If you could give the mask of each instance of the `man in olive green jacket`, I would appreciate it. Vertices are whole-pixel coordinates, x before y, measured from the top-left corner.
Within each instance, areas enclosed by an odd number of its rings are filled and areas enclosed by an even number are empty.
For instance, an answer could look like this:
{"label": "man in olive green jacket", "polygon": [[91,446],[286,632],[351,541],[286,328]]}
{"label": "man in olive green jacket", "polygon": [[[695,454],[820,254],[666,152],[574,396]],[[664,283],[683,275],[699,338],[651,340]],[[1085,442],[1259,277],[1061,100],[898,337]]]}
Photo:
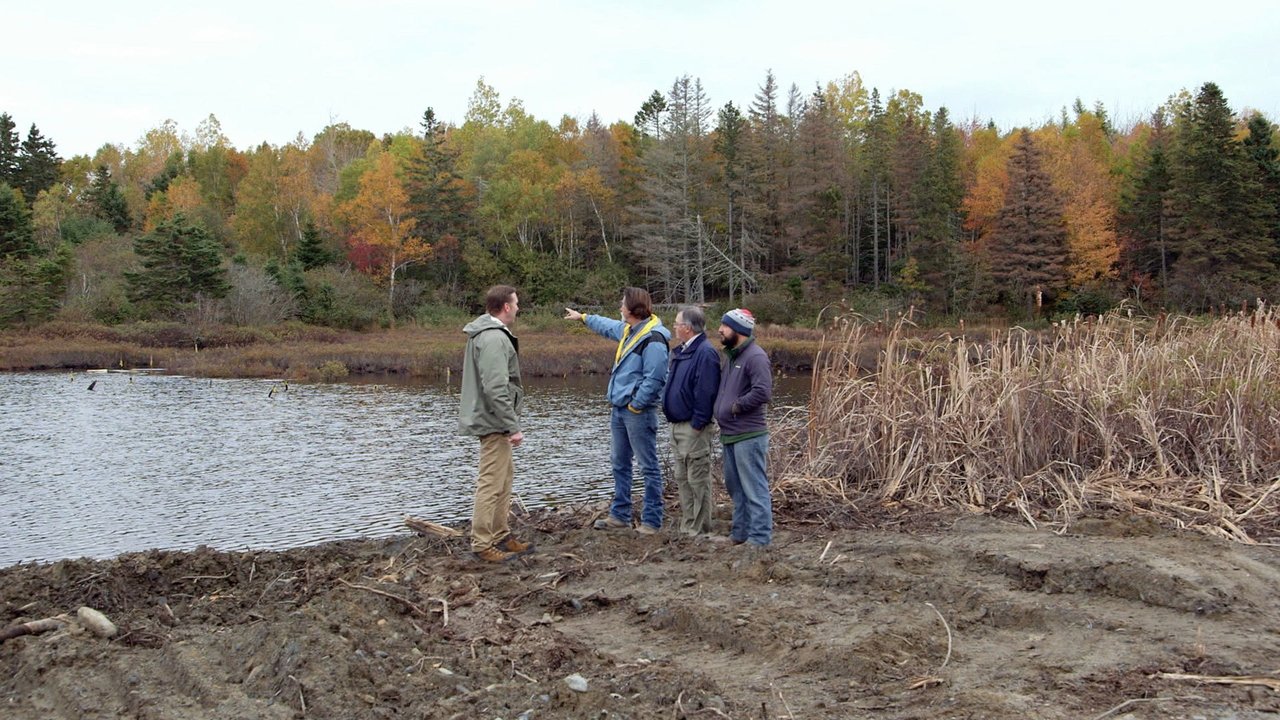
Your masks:
{"label": "man in olive green jacket", "polygon": [[500,285],[488,290],[485,301],[487,311],[463,328],[468,337],[464,354],[459,423],[459,433],[479,437],[481,446],[479,472],[472,518],[471,545],[476,557],[487,562],[504,562],[532,551],[533,546],[511,535],[508,520],[514,470],[512,450],[523,441],[519,418],[522,395],[517,339],[509,328],[519,311],[518,297],[513,287]]}

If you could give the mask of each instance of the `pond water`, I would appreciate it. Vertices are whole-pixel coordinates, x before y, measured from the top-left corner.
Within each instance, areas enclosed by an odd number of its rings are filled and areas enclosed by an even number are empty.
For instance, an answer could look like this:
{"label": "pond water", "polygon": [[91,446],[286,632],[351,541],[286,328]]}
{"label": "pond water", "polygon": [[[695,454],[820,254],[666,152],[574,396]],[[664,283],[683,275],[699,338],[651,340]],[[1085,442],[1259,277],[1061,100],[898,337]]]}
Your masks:
{"label": "pond water", "polygon": [[[385,536],[404,532],[404,513],[444,523],[470,517],[478,441],[455,434],[458,396],[455,385],[385,382],[303,384],[256,380],[215,380],[164,375],[78,372],[0,374],[0,564],[83,556],[104,557],[151,548],[188,549],[204,544],[223,550],[288,548],[343,538]],[[516,451],[515,493],[528,508],[610,497],[608,408],[603,396],[606,377],[530,382],[523,419],[527,440]],[[808,379],[779,382],[776,401],[782,404],[802,403]],[[660,451],[666,457],[666,423],[659,429]]]}

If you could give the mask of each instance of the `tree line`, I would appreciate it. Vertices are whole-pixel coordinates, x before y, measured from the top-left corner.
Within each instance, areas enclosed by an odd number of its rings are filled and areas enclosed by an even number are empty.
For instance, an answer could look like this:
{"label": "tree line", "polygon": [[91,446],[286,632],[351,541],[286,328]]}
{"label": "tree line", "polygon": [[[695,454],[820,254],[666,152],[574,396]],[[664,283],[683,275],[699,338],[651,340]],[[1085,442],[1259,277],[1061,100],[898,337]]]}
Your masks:
{"label": "tree line", "polygon": [[1280,286],[1280,155],[1276,126],[1259,112],[1234,112],[1215,83],[1173,95],[1148,117],[1118,129],[1101,104],[1064,107],[1056,120],[1008,131],[972,120],[957,125],[946,108],[928,110],[920,96],[905,89],[883,96],[854,73],[803,93],[795,84],[784,93],[770,71],[748,104],[713,104],[699,79],[684,75],[640,102],[633,121],[540,120],[479,79],[461,124],[443,123],[429,107],[416,127],[379,135],[338,122],[283,146],[232,147],[212,115],[188,137],[170,121],[146,132],[134,147],[105,144],[93,155],[62,159],[33,123],[23,140],[9,114],[0,112],[0,325],[29,324],[56,317],[109,323],[171,318],[264,324],[293,319],[342,327],[367,327],[468,306],[490,284],[514,282],[529,305],[610,302],[624,284],[647,286],[659,302],[744,302],[767,322],[811,321],[833,303],[855,310],[913,307],[942,321],[965,314],[1035,315],[1102,311],[1127,297],[1148,306],[1197,311],[1273,297]]}

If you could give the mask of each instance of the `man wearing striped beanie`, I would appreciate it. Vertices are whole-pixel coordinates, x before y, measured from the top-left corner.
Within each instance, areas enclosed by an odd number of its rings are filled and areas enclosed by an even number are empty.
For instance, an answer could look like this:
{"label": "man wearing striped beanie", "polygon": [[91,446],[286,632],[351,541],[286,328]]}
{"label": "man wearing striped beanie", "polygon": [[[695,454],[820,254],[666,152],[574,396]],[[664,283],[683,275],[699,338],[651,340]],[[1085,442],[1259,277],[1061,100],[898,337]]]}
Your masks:
{"label": "man wearing striped beanie", "polygon": [[772,519],[771,500],[767,474],[768,438],[765,410],[772,396],[772,370],[767,354],[754,340],[755,318],[748,309],[738,308],[723,314],[718,332],[726,355],[714,409],[714,416],[719,426],[723,448],[725,485],[733,503],[731,538],[734,544],[747,543],[750,548],[759,549],[770,545],[772,537]]}

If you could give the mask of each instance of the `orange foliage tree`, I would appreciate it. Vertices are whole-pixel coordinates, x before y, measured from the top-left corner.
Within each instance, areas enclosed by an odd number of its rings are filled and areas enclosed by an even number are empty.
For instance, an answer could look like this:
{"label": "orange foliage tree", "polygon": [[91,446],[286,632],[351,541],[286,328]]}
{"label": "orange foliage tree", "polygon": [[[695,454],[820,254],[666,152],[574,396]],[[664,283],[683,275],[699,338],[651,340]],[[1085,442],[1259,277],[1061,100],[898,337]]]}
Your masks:
{"label": "orange foliage tree", "polygon": [[339,213],[350,228],[350,246],[357,263],[388,284],[388,305],[389,321],[394,325],[393,305],[396,277],[401,269],[431,257],[431,245],[413,233],[417,221],[411,215],[408,194],[403,185],[395,157],[383,151],[360,179],[358,192],[354,198],[340,206]]}

